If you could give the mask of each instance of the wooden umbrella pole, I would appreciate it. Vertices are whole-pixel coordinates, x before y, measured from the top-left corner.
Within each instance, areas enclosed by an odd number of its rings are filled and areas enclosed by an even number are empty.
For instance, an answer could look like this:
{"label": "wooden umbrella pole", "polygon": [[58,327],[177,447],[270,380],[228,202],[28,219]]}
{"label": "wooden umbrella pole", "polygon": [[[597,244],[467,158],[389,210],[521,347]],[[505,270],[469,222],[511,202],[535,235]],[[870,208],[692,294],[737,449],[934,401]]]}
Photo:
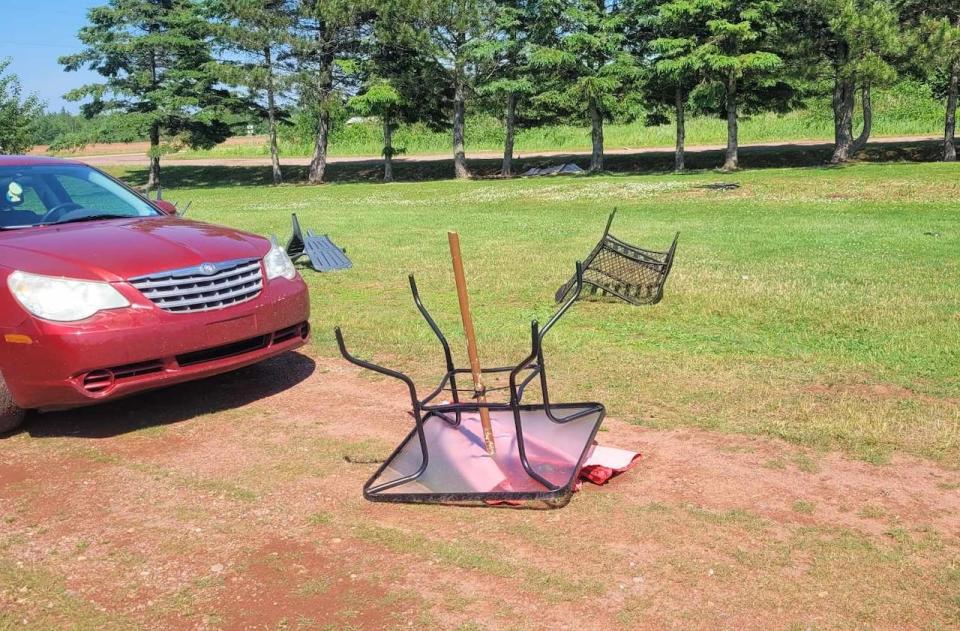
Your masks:
{"label": "wooden umbrella pole", "polygon": [[459,304],[467,345],[467,349],[475,392],[480,405],[479,410],[483,432],[486,451],[491,456],[495,454],[495,445],[490,418],[489,411],[484,405],[486,402],[485,391],[482,381],[482,376],[469,302],[468,294],[461,253],[458,233],[452,231],[448,233],[448,238],[457,290]]}

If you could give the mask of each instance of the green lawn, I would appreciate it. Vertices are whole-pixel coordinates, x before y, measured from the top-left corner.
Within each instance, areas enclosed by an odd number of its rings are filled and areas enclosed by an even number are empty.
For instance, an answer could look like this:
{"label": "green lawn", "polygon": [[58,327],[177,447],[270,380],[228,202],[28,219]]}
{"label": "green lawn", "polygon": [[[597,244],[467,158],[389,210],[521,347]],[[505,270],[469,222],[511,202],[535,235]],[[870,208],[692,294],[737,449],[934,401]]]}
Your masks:
{"label": "green lawn", "polygon": [[[218,186],[213,170],[198,180],[190,167],[165,166],[165,198],[192,202],[190,217],[286,237],[290,212],[297,212],[304,227],[330,234],[355,262],[353,270],[327,274],[303,272],[312,291],[314,344],[320,355],[336,356],[332,327],[341,324],[353,352],[411,372],[432,388],[442,365],[438,346],[411,302],[405,275],[415,272],[422,294],[462,361],[463,345],[445,233],[452,228],[461,234],[482,360],[487,366],[514,363],[529,351],[529,320],[550,316],[554,291],[598,239],[610,209],[620,208],[613,232],[625,240],[657,249],[667,246],[676,230],[681,233],[677,260],[662,303],[651,308],[599,303],[578,303],[548,338],[547,359],[555,399],[604,401],[610,415],[650,427],[697,427],[778,437],[815,448],[840,449],[879,462],[898,450],[958,465],[960,428],[960,164],[871,164],[839,169],[815,168],[769,169],[726,175],[704,172],[682,176],[608,176],[529,180],[265,187],[243,185],[240,177]],[[740,190],[723,192],[697,188],[712,181],[739,181]],[[124,174],[136,182],[143,172]],[[194,189],[174,184],[194,181]]]}

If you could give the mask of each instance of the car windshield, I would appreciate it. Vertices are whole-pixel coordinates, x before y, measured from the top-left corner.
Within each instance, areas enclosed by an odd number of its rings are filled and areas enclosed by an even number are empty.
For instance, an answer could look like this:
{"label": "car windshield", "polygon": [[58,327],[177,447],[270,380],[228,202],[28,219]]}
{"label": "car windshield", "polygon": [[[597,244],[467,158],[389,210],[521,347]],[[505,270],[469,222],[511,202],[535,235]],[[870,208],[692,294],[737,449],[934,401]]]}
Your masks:
{"label": "car windshield", "polygon": [[0,166],[0,228],[8,229],[106,219],[156,216],[162,214],[137,195],[117,182],[92,168],[82,165],[63,164],[57,165]]}

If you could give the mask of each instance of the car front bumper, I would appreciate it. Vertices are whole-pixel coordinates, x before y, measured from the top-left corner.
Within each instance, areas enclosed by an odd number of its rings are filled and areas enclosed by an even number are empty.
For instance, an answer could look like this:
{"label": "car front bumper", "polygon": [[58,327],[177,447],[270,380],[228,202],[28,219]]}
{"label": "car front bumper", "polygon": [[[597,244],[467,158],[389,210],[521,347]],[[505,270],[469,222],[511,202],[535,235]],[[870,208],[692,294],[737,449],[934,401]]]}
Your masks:
{"label": "car front bumper", "polygon": [[54,323],[26,316],[20,326],[3,330],[4,355],[3,376],[16,403],[22,408],[48,410],[83,406],[148,390],[230,371],[302,346],[309,336],[309,300],[306,286],[299,276],[291,281],[280,279],[269,282],[259,296],[250,301],[218,310],[195,313],[170,313],[148,304],[134,304],[129,308],[104,311],[80,323]]}

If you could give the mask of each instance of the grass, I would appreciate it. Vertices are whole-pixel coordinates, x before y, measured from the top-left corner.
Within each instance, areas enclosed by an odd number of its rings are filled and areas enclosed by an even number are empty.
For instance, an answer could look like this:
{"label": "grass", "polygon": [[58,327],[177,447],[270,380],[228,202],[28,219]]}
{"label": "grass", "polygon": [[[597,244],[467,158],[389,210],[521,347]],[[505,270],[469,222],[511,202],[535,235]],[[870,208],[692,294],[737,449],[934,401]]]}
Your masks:
{"label": "grass", "polygon": [[[212,170],[201,188],[167,188],[170,199],[192,200],[191,216],[264,234],[286,234],[292,210],[305,226],[331,235],[353,257],[354,269],[334,274],[303,273],[312,291],[314,346],[321,355],[337,356],[331,329],[341,324],[353,352],[410,372],[431,385],[440,367],[439,348],[410,301],[405,274],[415,271],[423,298],[448,336],[462,364],[464,347],[450,273],[445,230],[461,232],[482,359],[493,366],[516,361],[527,352],[529,320],[550,317],[553,291],[571,274],[574,260],[590,251],[612,207],[621,208],[612,231],[628,241],[653,248],[666,247],[676,230],[681,233],[678,258],[661,305],[643,308],[585,302],[574,308],[546,342],[555,398],[603,400],[612,416],[651,427],[694,427],[777,437],[819,449],[842,449],[878,463],[897,450],[957,464],[960,427],[958,363],[960,352],[960,216],[956,209],[960,165],[883,164],[834,169],[772,169],[721,176],[707,171],[683,176],[610,176],[559,179],[306,187],[217,186]],[[704,182],[738,181],[742,188],[729,192],[698,189]],[[815,472],[816,464],[805,455],[793,463],[802,470]],[[177,167],[167,167],[168,182],[178,180]]]}
{"label": "grass", "polygon": [[[932,96],[928,88],[908,81],[888,90],[881,90],[874,96],[875,118],[873,135],[880,136],[943,135],[944,105]],[[768,113],[743,117],[740,127],[741,144],[803,140],[829,140],[834,136],[829,102],[813,98],[806,108],[783,115]],[[518,130],[515,142],[516,153],[554,151],[589,151],[591,145],[589,126],[564,124]],[[630,123],[606,123],[604,130],[606,149],[623,149],[673,146],[675,139],[673,124],[648,126],[638,121]],[[382,133],[380,123],[375,122],[335,126],[330,143],[330,154],[334,156],[379,156],[382,151]],[[451,150],[451,138],[446,131],[432,131],[421,125],[399,127],[394,136],[395,147],[402,147],[407,155],[448,154]],[[467,118],[466,145],[469,152],[502,151],[504,133],[500,122],[492,117],[478,114]],[[687,124],[687,145],[708,144],[724,144],[726,140],[726,121],[718,118],[700,116],[689,118]],[[182,151],[171,158],[205,157],[241,158],[269,156],[269,149],[265,143],[250,145],[238,144],[222,145],[210,150]],[[313,145],[312,138],[296,138],[291,129],[281,141],[281,154],[288,157],[312,155]]]}

